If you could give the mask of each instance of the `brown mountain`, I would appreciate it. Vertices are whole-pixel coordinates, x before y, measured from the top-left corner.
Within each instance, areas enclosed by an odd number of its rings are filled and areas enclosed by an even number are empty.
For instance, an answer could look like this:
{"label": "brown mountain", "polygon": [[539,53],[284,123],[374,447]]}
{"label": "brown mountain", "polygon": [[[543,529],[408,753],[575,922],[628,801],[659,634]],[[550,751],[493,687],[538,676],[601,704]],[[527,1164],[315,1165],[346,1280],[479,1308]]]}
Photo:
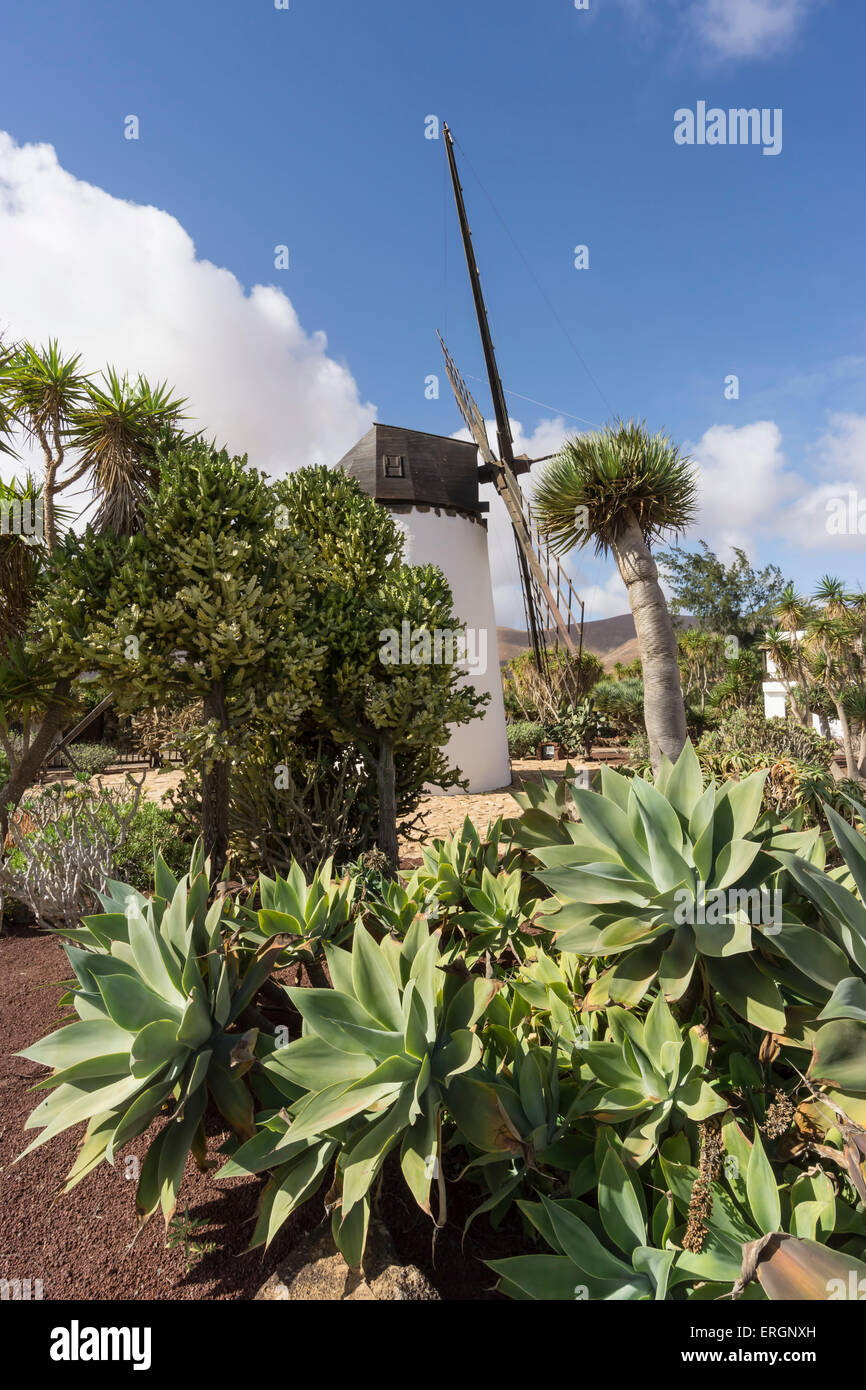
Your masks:
{"label": "brown mountain", "polygon": [[[618,616],[587,622],[584,627],[584,648],[598,656],[607,671],[611,671],[617,662],[628,665],[638,657],[638,647],[633,616],[629,613]],[[500,665],[512,659],[530,646],[526,630],[501,627],[497,629],[500,659]],[[680,622],[689,626],[693,620],[681,617]]]}

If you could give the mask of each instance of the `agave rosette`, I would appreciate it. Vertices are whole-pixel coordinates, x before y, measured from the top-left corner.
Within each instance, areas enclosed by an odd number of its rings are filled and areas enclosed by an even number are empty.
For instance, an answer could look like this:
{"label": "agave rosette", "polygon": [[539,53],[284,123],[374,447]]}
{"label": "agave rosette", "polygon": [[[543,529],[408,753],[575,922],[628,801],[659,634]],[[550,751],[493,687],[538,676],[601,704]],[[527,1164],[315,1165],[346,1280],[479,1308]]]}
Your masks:
{"label": "agave rosette", "polygon": [[264,1198],[252,1244],[269,1242],[289,1214],[322,1182],[335,1155],[337,1172],[328,1198],[335,1241],[352,1268],[361,1265],[370,1217],[372,1187],[388,1154],[399,1144],[401,1171],[416,1202],[429,1215],[433,1178],[439,1178],[438,1223],[445,1221],[441,1160],[441,1112],[452,1081],[478,1064],[483,1051],[476,1027],[497,987],[495,982],[443,972],[439,937],[418,917],[402,942],[390,936],[377,943],[361,922],[355,925],[351,952],[325,947],[334,989],[287,989],[303,1020],[303,1036],[270,1054],[261,1066],[286,1104],[265,1117],[265,1129],[237,1151],[218,1176],[227,1177],[275,1169]]}
{"label": "agave rosette", "polygon": [[817,845],[817,833],[765,833],[758,827],[765,773],[759,772],[741,782],[705,786],[695,751],[688,742],[675,765],[665,761],[655,783],[602,769],[600,792],[570,788],[581,821],[561,823],[569,842],[531,848],[543,867],[535,876],[553,892],[562,909],[550,922],[561,950],[616,959],[590,990],[587,1007],[602,1007],[609,1001],[633,1008],[657,980],[668,1000],[682,1000],[698,967],[738,1014],[767,1031],[784,1032],[785,1006],[781,991],[757,958],[757,948],[773,943],[773,950],[799,957],[822,938],[788,910],[781,929],[772,914],[755,922],[754,897],[763,905],[781,872],[779,852],[811,852]]}
{"label": "agave rosette", "polygon": [[273,951],[253,960],[244,974],[223,937],[222,902],[208,906],[208,872],[197,851],[190,873],[178,883],[158,857],[156,895],[150,900],[126,885],[109,882],[101,899],[103,912],[88,918],[66,950],[76,981],[68,997],[79,1019],[37,1042],[20,1055],[54,1070],[37,1088],[52,1092],[29,1116],[26,1127],[42,1130],[25,1155],[77,1124],[87,1121],[85,1138],[65,1184],[67,1192],[103,1161],[114,1162],[116,1154],[173,1104],[171,1115],[149,1147],[141,1169],[135,1204],[142,1221],[161,1205],[168,1223],[171,1218],[189,1151],[201,1164],[205,1161],[204,1113],[210,1097],[237,1134],[247,1139],[255,1130],[252,1098],[243,1079],[253,1062],[257,1030],[240,1031],[238,1020],[273,967]]}
{"label": "agave rosette", "polygon": [[628,1121],[630,1129],[622,1144],[630,1162],[641,1164],[651,1157],[668,1128],[680,1129],[687,1118],[698,1123],[727,1110],[727,1102],[705,1078],[709,1039],[706,1030],[696,1025],[683,1034],[672,1015],[663,994],[658,993],[644,1021],[623,1009],[611,1006],[605,1014],[610,1036],[605,1040],[589,1042],[581,1051],[581,1077],[598,1082],[570,1113],[591,1113],[598,1119],[615,1124]]}

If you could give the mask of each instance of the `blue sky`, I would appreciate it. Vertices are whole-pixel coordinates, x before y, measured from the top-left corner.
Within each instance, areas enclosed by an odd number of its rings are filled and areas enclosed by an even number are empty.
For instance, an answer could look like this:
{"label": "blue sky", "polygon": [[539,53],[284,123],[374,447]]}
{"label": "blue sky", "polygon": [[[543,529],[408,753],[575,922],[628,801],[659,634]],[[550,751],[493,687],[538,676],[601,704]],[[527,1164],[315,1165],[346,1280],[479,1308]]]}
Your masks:
{"label": "blue sky", "polygon": [[[435,5],[394,0],[291,0],[287,11],[268,0],[151,0],[145,5],[69,0],[62,7],[20,6],[5,14],[0,157],[0,320],[12,336],[57,334],[96,368],[106,358],[175,381],[206,426],[270,471],[339,457],[373,418],[448,434],[461,426],[440,367],[435,331],[440,326],[466,376],[481,377],[482,363],[440,141],[424,139],[429,114],[451,123],[461,147],[463,180],[510,409],[529,451],[546,454],[570,430],[620,414],[644,417],[689,447],[702,467],[704,512],[694,532],[719,547],[742,542],[761,563],[774,559],[807,590],[826,569],[866,584],[866,529],[827,534],[827,503],[852,491],[866,512],[866,274],[863,259],[866,6],[852,0],[593,0],[585,12],[568,0],[441,0]],[[782,153],[766,157],[759,146],[676,145],[674,112],[706,106],[782,109]],[[571,562],[594,618],[626,609],[612,565],[578,555]],[[501,621],[519,618],[507,534],[497,522],[490,533]],[[428,374],[442,374],[441,399],[424,398]],[[575,245],[589,246],[589,269],[574,269]],[[290,269],[275,269],[274,247],[288,245]],[[725,399],[725,378],[739,377],[739,400]],[[123,138],[128,115],[139,117],[139,139]],[[485,387],[469,381],[489,412]]]}

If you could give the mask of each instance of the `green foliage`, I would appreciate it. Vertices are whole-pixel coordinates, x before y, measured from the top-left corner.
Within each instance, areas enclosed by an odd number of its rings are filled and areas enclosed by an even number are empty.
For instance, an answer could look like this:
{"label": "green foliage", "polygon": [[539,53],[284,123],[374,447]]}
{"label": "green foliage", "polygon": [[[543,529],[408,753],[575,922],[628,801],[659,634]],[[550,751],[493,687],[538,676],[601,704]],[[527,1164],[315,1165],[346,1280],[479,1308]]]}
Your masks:
{"label": "green foliage", "polygon": [[829,769],[836,751],[836,746],[831,739],[823,738],[813,727],[805,727],[794,719],[766,719],[761,709],[752,708],[733,711],[722,718],[718,725],[703,735],[696,750],[704,765],[718,777],[729,776],[758,766],[771,767],[774,762],[787,758],[813,765],[824,770]]}
{"label": "green foliage", "polygon": [[[616,960],[593,989],[593,1002],[636,1006],[657,978],[668,1000],[679,1000],[686,994],[695,973],[753,1025],[775,1032],[785,1031],[784,1002],[777,986],[757,965],[752,952],[769,949],[767,931],[783,954],[794,928],[774,936],[771,921],[752,923],[754,901],[735,894],[757,894],[775,887],[781,850],[815,849],[815,833],[803,838],[757,832],[765,775],[759,772],[741,783],[704,786],[695,750],[688,743],[675,767],[666,761],[656,784],[635,776],[631,781],[603,767],[601,793],[570,788],[582,822],[569,829],[571,843],[530,847],[545,867],[535,875],[564,905],[557,940],[562,949]],[[705,911],[708,894],[715,907],[712,916]]]}
{"label": "green foliage", "polygon": [[642,677],[626,677],[619,680],[607,678],[595,685],[592,692],[592,698],[595,708],[613,727],[618,736],[624,737],[643,729],[644,715],[644,689]]}
{"label": "green foliage", "polygon": [[378,757],[380,738],[385,734],[393,741],[398,801],[405,809],[416,804],[422,787],[428,782],[448,788],[459,784],[461,773],[449,769],[443,751],[450,725],[467,723],[483,709],[487,698],[462,685],[456,664],[390,662],[383,657],[387,633],[401,633],[405,622],[412,633],[458,632],[462,625],[454,614],[452,595],[443,574],[436,566],[410,566],[403,563],[403,534],[392,517],[343,472],[319,467],[297,471],[274,486],[284,524],[306,551],[310,590],[303,617],[303,630],[322,650],[322,663],[312,702],[297,731],[355,746],[370,768]]}
{"label": "green foliage", "polygon": [[534,758],[538,747],[545,739],[545,727],[541,722],[522,719],[516,719],[509,722],[507,726],[507,731],[509,752],[512,759]]}
{"label": "green foliage", "polygon": [[75,763],[76,771],[89,778],[96,777],[107,770],[116,760],[117,754],[115,749],[109,745],[83,742],[69,745],[68,751]]}
{"label": "green foliage", "polygon": [[253,925],[245,932],[245,940],[259,948],[279,938],[285,938],[279,965],[299,962],[309,963],[321,957],[325,943],[338,944],[351,934],[353,908],[359,880],[348,875],[336,882],[333,877],[333,861],[329,859],[318,868],[308,884],[299,864],[293,862],[286,877],[269,878],[262,873],[257,883],[261,906],[258,910],[246,909],[244,914]]}
{"label": "green foliage", "polygon": [[678,532],[686,528],[695,514],[697,491],[695,465],[662,433],[650,434],[644,423],[618,421],[602,430],[570,439],[557,457],[547,466],[536,487],[532,505],[541,527],[559,553],[594,542],[596,554],[609,552],[633,518],[648,544],[668,531]]}
{"label": "green foliage", "polygon": [[727,565],[713,553],[705,542],[700,541],[700,551],[689,552],[677,546],[658,556],[657,561],[666,583],[672,592],[670,608],[673,615],[691,615],[704,631],[724,637],[735,637],[743,644],[752,643],[761,635],[785,586],[781,571],[774,564],[756,571],[743,550],[733,547],[734,561]]}
{"label": "green foliage", "polygon": [[594,1088],[580,1101],[580,1111],[591,1112],[599,1119],[614,1124],[627,1120],[630,1127],[622,1148],[631,1164],[641,1164],[651,1157],[670,1124],[681,1129],[684,1117],[700,1122],[727,1109],[727,1101],[704,1081],[709,1042],[706,1030],[696,1026],[683,1035],[669,1008],[663,993],[657,994],[643,1024],[624,1009],[613,1007],[606,1010],[607,1039],[590,1041],[581,1052],[582,1074],[591,1077],[600,1086],[600,1093]]}
{"label": "green foliage", "polygon": [[154,802],[144,801],[138,808],[128,825],[125,839],[114,855],[113,878],[143,892],[147,892],[152,885],[154,861],[159,854],[170,872],[179,879],[186,871],[194,841],[188,828],[178,816],[167,807]]}
{"label": "green foliage", "polygon": [[556,723],[550,727],[550,733],[561,746],[566,756],[581,754],[586,758],[591,758],[593,746],[599,736],[600,722],[594,697],[588,697],[576,705],[563,707]]}
{"label": "green foliage", "polygon": [[506,712],[510,718],[545,724],[556,718],[561,707],[580,703],[604,673],[602,664],[595,654],[586,651],[573,655],[562,648],[547,649],[543,670],[538,669],[533,652],[525,651],[502,667],[503,691]]}
{"label": "green foliage", "polygon": [[[602,769],[593,792],[549,777],[517,794],[521,817],[480,831],[472,825],[426,849],[421,868],[394,877],[368,855],[337,877],[331,865],[260,878],[239,908],[210,907],[200,852],[180,887],[160,859],[153,899],[111,883],[100,914],[69,934],[79,1020],[24,1054],[53,1067],[54,1109],[30,1117],[47,1138],[89,1117],[91,1124],[70,1185],[153,1121],[163,1104],[175,1107],[148,1152],[139,1200],[142,1217],[161,1203],[170,1222],[187,1152],[203,1161],[202,1099],[210,1095],[235,1131],[220,1178],[267,1174],[250,1245],[270,1244],[292,1211],[315,1197],[330,1215],[335,1242],[352,1268],[361,1266],[370,1221],[400,1175],[421,1211],[443,1225],[449,1184],[467,1185],[476,1243],[491,1224],[510,1255],[490,1262],[502,1294],[516,1299],[690,1301],[722,1297],[826,1299],[832,1281],[866,1273],[866,852],[862,801],[851,800],[848,820],[826,808],[837,866],[828,870],[819,832],[789,833],[762,806],[764,774],[707,786],[691,744],[674,766],[664,760],[655,783]],[[305,962],[312,988],[287,988],[272,976],[288,962]],[[290,1019],[286,1037],[268,1018]],[[774,910],[763,916],[762,887]]]}
{"label": "green foliage", "polygon": [[208,908],[208,868],[196,850],[188,874],[178,883],[159,857],[156,862],[156,894],[149,900],[125,885],[110,883],[102,900],[103,913],[87,918],[81,928],[63,933],[75,944],[65,946],[76,980],[69,999],[79,1018],[20,1054],[53,1069],[53,1074],[37,1088],[53,1090],[29,1117],[26,1127],[42,1129],[25,1154],[85,1120],[88,1132],[65,1183],[67,1192],[104,1160],[111,1162],[122,1147],[147,1129],[165,1105],[174,1100],[173,1122],[163,1127],[148,1148],[137,1189],[136,1208],[141,1222],[161,1205],[167,1223],[171,1221],[188,1154],[205,1163],[204,1112],[211,1099],[237,1134],[248,1139],[255,1129],[252,1098],[243,1079],[252,1064],[257,1031],[230,1031],[273,968],[274,948],[248,960],[245,970],[222,934],[221,901]]}
{"label": "green foliage", "polygon": [[388,936],[378,945],[361,924],[355,928],[351,954],[326,946],[333,991],[291,989],[287,991],[304,1019],[304,1036],[271,1054],[262,1065],[287,1104],[258,1136],[240,1149],[217,1176],[228,1177],[275,1168],[264,1198],[252,1245],[270,1241],[291,1211],[321,1183],[332,1159],[336,1155],[336,1178],[329,1201],[333,1204],[332,1228],[336,1242],[350,1267],[361,1266],[371,1211],[371,1192],[387,1155],[399,1145],[402,1174],[416,1203],[432,1217],[430,1198],[434,1176],[439,1175],[438,1224],[445,1220],[440,1117],[453,1079],[478,1064],[483,1047],[474,1030],[497,986],[491,981],[458,978],[440,970],[439,938],[419,918],[401,942]]}

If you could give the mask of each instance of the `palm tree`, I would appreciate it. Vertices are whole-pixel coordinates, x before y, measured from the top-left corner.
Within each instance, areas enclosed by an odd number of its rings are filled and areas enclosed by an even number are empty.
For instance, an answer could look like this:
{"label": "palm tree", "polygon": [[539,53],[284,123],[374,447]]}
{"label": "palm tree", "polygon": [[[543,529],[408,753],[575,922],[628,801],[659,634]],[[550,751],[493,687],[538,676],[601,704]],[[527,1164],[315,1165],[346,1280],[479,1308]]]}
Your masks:
{"label": "palm tree", "polygon": [[803,633],[814,616],[814,610],[807,600],[797,594],[793,584],[788,583],[773,610],[776,627],[767,633],[762,648],[767,651],[777,670],[780,679],[785,688],[798,722],[808,728],[811,724],[810,681],[803,645]]}
{"label": "palm tree", "polygon": [[859,596],[849,594],[840,580],[825,575],[815,594],[816,602],[823,605],[807,625],[804,643],[810,662],[810,674],[813,682],[827,694],[835,706],[840,727],[848,777],[857,778],[861,773],[850,726],[849,711],[857,691],[863,685],[865,676],[862,640],[862,620],[859,610]]}
{"label": "palm tree", "polygon": [[[141,376],[133,384],[109,367],[100,386],[80,368],[80,356],[65,357],[54,339],[41,349],[27,342],[0,348],[0,451],[16,458],[12,442],[16,430],[41,450],[45,476],[38,488],[43,510],[42,547],[26,554],[19,543],[0,550],[0,729],[12,772],[0,790],[0,848],[8,826],[8,804],[16,805],[36,777],[53,740],[69,714],[72,683],[68,678],[51,683],[45,670],[35,666],[24,645],[29,596],[37,584],[44,557],[57,552],[63,518],[55,500],[72,485],[86,479],[91,488],[96,530],[130,534],[139,528],[143,503],[158,475],[157,444],[179,440],[184,401],[173,396],[163,383],[154,388]],[[26,731],[22,747],[10,757],[12,723]]]}
{"label": "palm tree", "polygon": [[137,529],[143,501],[155,475],[154,449],[159,433],[177,428],[186,401],[173,397],[163,383],[154,388],[141,376],[133,385],[109,366],[100,385],[80,369],[80,355],[64,357],[55,339],[39,350],[27,341],[10,349],[0,363],[0,424],[20,429],[42,451],[45,473],[43,488],[44,540],[49,555],[56,548],[58,537],[55,509],[55,497],[87,476],[98,508],[94,527],[127,535]]}
{"label": "palm tree", "polygon": [[650,548],[653,541],[669,533],[678,534],[692,522],[696,507],[696,476],[694,466],[663,433],[650,435],[644,423],[617,421],[603,430],[572,438],[542,474],[532,506],[553,549],[559,555],[594,540],[596,554],[613,554],[627,592],[635,623],[644,677],[644,716],[653,768],[657,770],[663,755],[676,760],[687,738],[675,632]]}
{"label": "palm tree", "polygon": [[0,482],[0,655],[13,643],[23,636],[33,598],[40,562],[41,547],[35,515],[41,504],[40,490],[30,474],[21,479],[14,479],[9,483]]}

